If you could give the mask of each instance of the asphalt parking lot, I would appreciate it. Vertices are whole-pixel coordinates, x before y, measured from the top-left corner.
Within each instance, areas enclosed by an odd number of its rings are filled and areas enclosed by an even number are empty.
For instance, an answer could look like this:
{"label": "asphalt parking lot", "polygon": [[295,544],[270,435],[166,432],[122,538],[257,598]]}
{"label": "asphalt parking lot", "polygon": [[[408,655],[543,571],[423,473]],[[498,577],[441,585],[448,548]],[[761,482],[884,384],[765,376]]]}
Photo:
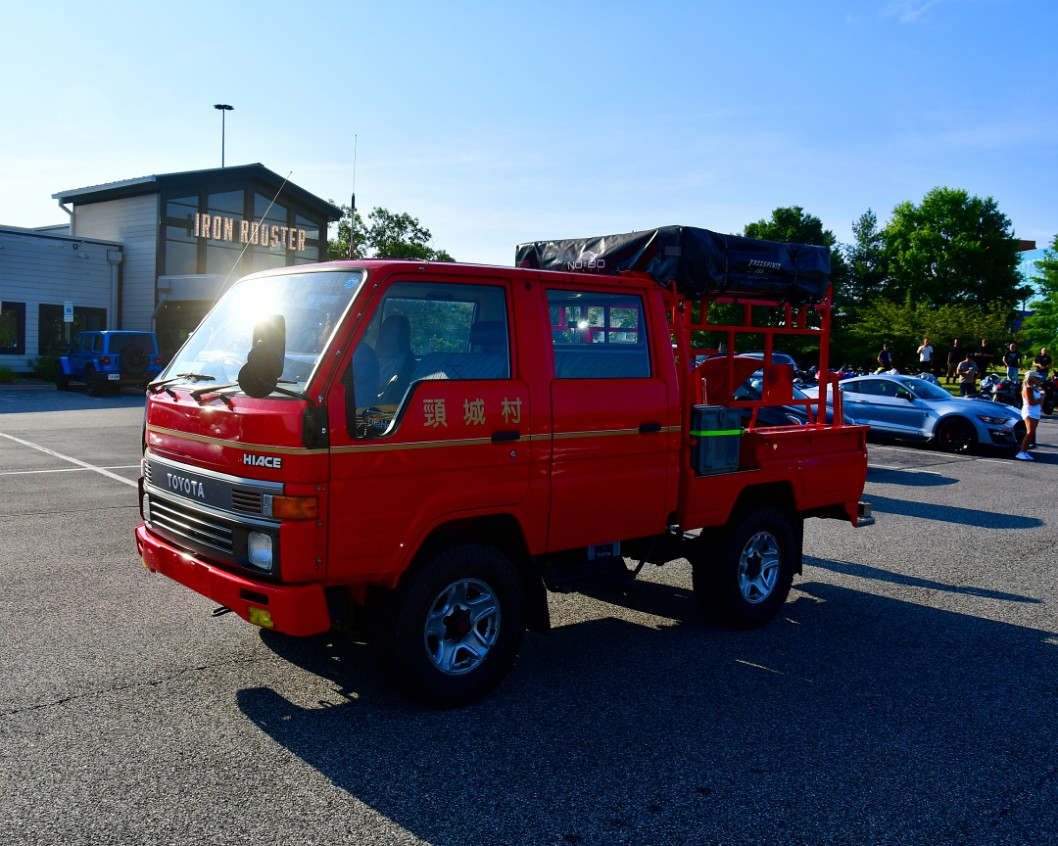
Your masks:
{"label": "asphalt parking lot", "polygon": [[806,526],[806,566],[781,616],[762,630],[733,633],[702,620],[692,595],[689,566],[653,568],[624,589],[551,596],[552,635],[529,635],[513,673],[488,700],[455,712],[424,711],[395,696],[374,674],[360,644],[332,636],[297,641],[261,632],[231,615],[213,619],[210,602],[140,567],[133,539],[143,398],[132,393],[100,398],[48,390],[0,391],[0,781],[0,841],[14,844],[189,843],[388,844],[1052,844],[1058,837],[1058,599],[1055,519],[1058,478],[1058,419],[1043,419],[1037,462],[1018,462],[1001,455],[952,456],[917,447],[872,443],[867,491],[878,519],[868,530],[816,519]]}

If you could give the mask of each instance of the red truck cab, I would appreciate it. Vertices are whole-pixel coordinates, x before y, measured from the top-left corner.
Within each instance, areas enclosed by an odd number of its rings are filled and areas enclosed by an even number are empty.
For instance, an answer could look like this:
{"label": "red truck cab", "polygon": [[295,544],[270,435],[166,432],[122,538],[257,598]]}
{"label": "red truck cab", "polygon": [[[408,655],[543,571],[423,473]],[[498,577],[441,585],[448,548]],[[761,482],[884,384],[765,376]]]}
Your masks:
{"label": "red truck cab", "polygon": [[[405,694],[441,707],[471,701],[491,690],[513,663],[525,629],[548,630],[547,590],[564,590],[596,577],[634,572],[627,566],[689,558],[702,608],[737,626],[760,625],[776,614],[800,565],[801,526],[812,515],[865,523],[859,504],[866,472],[865,427],[826,424],[748,430],[724,417],[722,396],[705,406],[694,362],[692,314],[679,292],[641,273],[599,275],[532,268],[370,260],[278,269],[244,278],[227,292],[148,391],[137,547],[148,570],[165,574],[257,625],[293,635],[319,634],[350,615],[362,620],[381,672]],[[701,456],[717,432],[737,449],[726,467]],[[736,377],[737,357],[727,356],[713,381]]]}

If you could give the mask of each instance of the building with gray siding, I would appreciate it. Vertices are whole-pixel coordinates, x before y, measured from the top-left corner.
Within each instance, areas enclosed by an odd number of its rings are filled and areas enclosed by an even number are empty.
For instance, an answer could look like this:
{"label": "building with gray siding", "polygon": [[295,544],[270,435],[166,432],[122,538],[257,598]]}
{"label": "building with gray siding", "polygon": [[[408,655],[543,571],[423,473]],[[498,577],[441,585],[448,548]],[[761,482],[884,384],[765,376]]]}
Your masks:
{"label": "building with gray siding", "polygon": [[0,364],[16,372],[31,372],[38,357],[61,354],[73,332],[85,329],[156,330],[163,354],[174,352],[224,289],[238,278],[255,270],[327,260],[327,225],[341,217],[341,210],[258,164],[213,169],[150,176],[59,192],[53,195],[69,216],[69,226],[35,230],[0,225]]}

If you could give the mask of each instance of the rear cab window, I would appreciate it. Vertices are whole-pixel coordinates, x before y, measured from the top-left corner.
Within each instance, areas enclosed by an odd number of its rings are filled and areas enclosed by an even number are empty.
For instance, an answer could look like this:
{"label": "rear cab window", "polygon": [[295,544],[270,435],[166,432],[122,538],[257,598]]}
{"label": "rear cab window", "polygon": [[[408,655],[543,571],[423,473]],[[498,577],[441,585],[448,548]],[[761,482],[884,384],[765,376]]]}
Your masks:
{"label": "rear cab window", "polygon": [[614,294],[564,290],[548,290],[548,302],[556,379],[571,379],[649,378],[652,374],[645,324],[642,299],[636,295]]}

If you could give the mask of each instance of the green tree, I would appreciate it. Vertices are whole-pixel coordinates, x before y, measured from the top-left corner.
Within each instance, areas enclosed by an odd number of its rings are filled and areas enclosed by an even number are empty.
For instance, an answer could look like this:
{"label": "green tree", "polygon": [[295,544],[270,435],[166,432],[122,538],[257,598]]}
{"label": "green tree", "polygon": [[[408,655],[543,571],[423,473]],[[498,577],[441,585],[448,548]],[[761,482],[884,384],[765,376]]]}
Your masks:
{"label": "green tree", "polygon": [[854,243],[843,248],[849,272],[847,283],[842,290],[835,295],[842,313],[849,313],[873,300],[882,287],[886,276],[884,243],[883,234],[873,209],[869,209],[852,224]]}
{"label": "green tree", "polygon": [[895,367],[905,371],[915,371],[918,366],[917,348],[923,337],[930,337],[938,361],[944,360],[952,339],[959,338],[962,346],[973,349],[982,338],[988,338],[994,349],[1001,349],[1011,341],[1020,340],[1010,334],[1009,310],[999,302],[984,306],[968,303],[951,303],[940,306],[914,299],[909,292],[900,303],[878,296],[860,311],[857,321],[849,325],[841,362],[872,369],[876,367],[876,357],[884,342],[888,342],[893,353]]}
{"label": "green tree", "polygon": [[887,270],[882,292],[901,301],[907,293],[916,301],[939,305],[949,303],[970,303],[985,307],[999,301],[1009,308],[1013,308],[1021,281],[1017,268],[1017,245],[1010,221],[998,208],[995,199],[972,197],[964,190],[938,187],[931,190],[919,206],[907,201],[894,209],[893,216],[882,232]]}
{"label": "green tree", "polygon": [[1024,321],[1023,336],[1034,352],[1045,346],[1055,350],[1058,346],[1058,233],[1053,239],[1044,258],[1036,262],[1038,273],[1032,277],[1039,290],[1039,296],[1029,303],[1030,315]]}
{"label": "green tree", "polygon": [[[369,213],[367,225],[359,214],[355,213],[355,229],[356,255],[361,257],[382,258],[404,258],[445,261],[453,261],[452,256],[445,251],[430,247],[432,236],[430,230],[421,225],[419,220],[406,213],[395,213],[381,207],[376,207]],[[349,242],[354,232],[352,210],[344,204],[341,208],[343,215],[335,228],[335,236],[328,240],[328,258],[333,259],[349,258]]]}

